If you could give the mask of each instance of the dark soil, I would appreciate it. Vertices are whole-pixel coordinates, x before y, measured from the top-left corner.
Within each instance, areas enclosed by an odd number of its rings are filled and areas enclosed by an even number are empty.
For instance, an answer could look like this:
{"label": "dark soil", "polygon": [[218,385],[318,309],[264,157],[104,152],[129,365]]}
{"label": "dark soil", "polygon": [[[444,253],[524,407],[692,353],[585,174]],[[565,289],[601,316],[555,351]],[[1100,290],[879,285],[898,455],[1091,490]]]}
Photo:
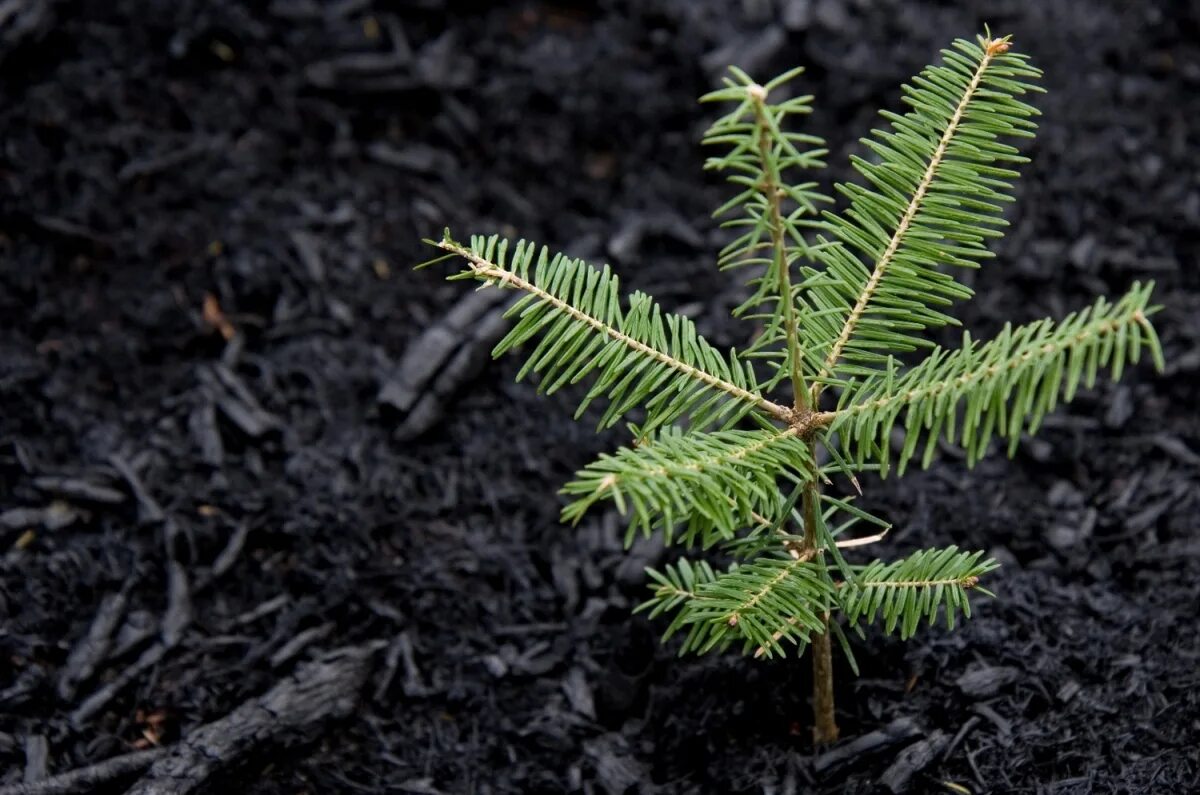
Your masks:
{"label": "dark soil", "polygon": [[[1200,776],[1200,426],[1196,411],[1200,362],[1200,7],[1188,2],[1035,2],[615,0],[588,4],[276,0],[272,3],[0,1],[0,616],[0,788],[106,762],[79,791],[312,793],[797,792],[1188,792]],[[640,569],[663,554],[650,544],[623,554],[617,517],[598,513],[576,531],[558,525],[556,488],[593,456],[622,440],[571,420],[574,394],[545,399],[513,381],[516,359],[475,367],[492,334],[487,307],[463,305],[458,342],[401,359],[469,291],[409,266],[428,255],[418,241],[441,230],[514,232],[616,265],[628,282],[689,313],[722,346],[743,342],[751,331],[727,318],[743,288],[711,265],[718,236],[707,214],[725,190],[701,173],[698,140],[709,110],[694,103],[730,61],[763,76],[801,62],[818,107],[811,128],[831,139],[834,178],[881,106],[898,108],[898,86],[956,35],[970,35],[989,21],[1047,70],[1044,124],[997,260],[980,271],[964,320],[973,332],[1069,310],[1138,279],[1155,278],[1168,372],[1143,367],[1067,406],[1010,461],[997,454],[971,472],[951,450],[926,473],[866,485],[870,503],[897,525],[880,556],[938,543],[987,549],[1005,564],[966,627],[925,631],[907,645],[872,634],[857,646],[861,678],[838,663],[842,746],[815,752],[809,742],[808,661],[761,664],[737,657],[676,660],[653,626],[628,611],[645,593]],[[429,379],[414,377],[414,359],[434,364],[452,362]]]}

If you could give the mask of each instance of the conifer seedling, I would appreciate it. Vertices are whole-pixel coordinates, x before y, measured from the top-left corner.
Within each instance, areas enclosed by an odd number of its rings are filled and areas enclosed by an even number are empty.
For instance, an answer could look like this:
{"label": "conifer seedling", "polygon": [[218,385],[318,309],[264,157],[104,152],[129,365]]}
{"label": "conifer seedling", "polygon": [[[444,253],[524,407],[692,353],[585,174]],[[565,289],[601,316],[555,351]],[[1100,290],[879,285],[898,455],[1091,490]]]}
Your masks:
{"label": "conifer seedling", "polygon": [[466,266],[451,277],[524,293],[508,314],[516,323],[494,352],[530,347],[520,377],[536,373],[545,393],[587,381],[581,408],[602,403],[601,429],[632,418],[633,443],[584,467],[564,488],[563,520],[575,523],[596,503],[610,503],[629,520],[626,542],[655,532],[694,555],[648,573],[653,595],[638,609],[670,618],[665,637],[682,636],[682,653],[736,649],[758,658],[813,651],[815,742],[835,741],[831,639],[850,655],[845,630],[875,624],[906,639],[942,613],[948,627],[970,614],[969,595],[997,563],[953,546],[924,550],[892,562],[856,562],[861,547],[881,537],[888,524],[822,487],[837,480],[858,489],[857,472],[902,473],[914,457],[927,467],[940,442],[962,445],[972,466],[1000,436],[1012,456],[1023,433],[1035,433],[1045,415],[1107,369],[1115,379],[1146,350],[1161,370],[1162,352],[1151,322],[1151,284],[1136,284],[1118,300],[1101,299],[1063,319],[1005,326],[995,339],[981,343],[965,333],[957,350],[935,345],[926,333],[958,322],[947,312],[973,294],[954,274],[991,256],[984,242],[999,237],[1022,155],[1014,143],[1034,137],[1036,109],[1022,100],[1038,90],[1039,71],[1005,39],[984,33],[975,41],[959,40],[903,88],[904,113],[883,111],[887,124],[862,140],[865,154],[851,158],[863,181],[836,186],[841,206],[796,174],[823,166],[824,141],[792,130],[792,122],[811,112],[811,98],[787,92],[800,68],[760,85],[735,67],[723,87],[701,99],[731,108],[709,128],[703,142],[720,152],[705,167],[726,174],[737,194],[716,212],[735,237],[718,255],[718,266],[748,272],[749,298],[734,311],[758,332],[748,347],[723,353],[701,337],[690,319],[666,312],[642,291],[623,298],[614,272],[526,243],[476,235],[467,246],[447,235],[433,244]]}

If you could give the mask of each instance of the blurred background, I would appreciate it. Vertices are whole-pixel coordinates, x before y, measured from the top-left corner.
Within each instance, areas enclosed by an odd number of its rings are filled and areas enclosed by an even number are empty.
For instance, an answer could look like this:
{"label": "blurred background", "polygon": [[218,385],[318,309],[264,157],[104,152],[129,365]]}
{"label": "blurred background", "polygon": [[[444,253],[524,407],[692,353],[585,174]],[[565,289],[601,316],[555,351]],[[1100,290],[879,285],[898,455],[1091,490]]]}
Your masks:
{"label": "blurred background", "polygon": [[[309,793],[350,792],[464,793],[1127,792],[1185,791],[1200,776],[1200,538],[1197,534],[1200,198],[1200,7],[1189,1],[611,0],[596,3],[276,0],[269,3],[0,0],[0,775],[0,789],[122,757],[128,764],[85,791]],[[972,38],[987,22],[1045,70],[1042,124],[996,259],[974,276],[978,298],[960,313],[972,334],[1073,309],[1139,280],[1156,279],[1167,373],[1141,367],[1118,386],[1104,383],[1052,417],[1042,435],[969,471],[950,448],[926,473],[865,483],[867,506],[896,524],[879,556],[940,542],[986,550],[1004,564],[967,627],[924,631],[908,645],[871,635],[856,644],[861,678],[839,661],[839,718],[847,743],[827,751],[809,745],[808,662],[676,658],[656,641],[663,627],[628,613],[646,593],[641,569],[665,557],[652,542],[621,550],[619,517],[599,510],[575,530],[558,525],[558,486],[623,433],[592,434],[596,415],[572,422],[576,393],[544,399],[514,381],[517,359],[489,362],[500,305],[411,265],[431,255],[421,237],[482,232],[524,236],[613,267],[722,346],[745,343],[754,330],[728,318],[745,288],[712,265],[723,238],[708,215],[729,193],[701,167],[700,135],[714,112],[695,103],[732,63],[763,79],[800,63],[817,108],[806,130],[830,140],[828,183],[852,177],[847,158],[884,108],[900,110],[899,86],[957,36]]]}

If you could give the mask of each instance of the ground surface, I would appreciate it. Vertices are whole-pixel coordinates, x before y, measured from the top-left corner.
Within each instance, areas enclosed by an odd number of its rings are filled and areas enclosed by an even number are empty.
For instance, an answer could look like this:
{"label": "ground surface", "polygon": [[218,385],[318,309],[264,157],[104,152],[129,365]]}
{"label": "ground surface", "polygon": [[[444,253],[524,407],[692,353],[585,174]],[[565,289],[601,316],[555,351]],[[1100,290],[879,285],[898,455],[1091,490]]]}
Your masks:
{"label": "ground surface", "polygon": [[[1094,793],[1186,791],[1200,777],[1200,491],[1200,350],[1199,13],[1194,3],[1034,2],[617,2],[588,4],[421,2],[21,2],[0,3],[0,617],[0,785],[39,779],[149,747],[110,788],[165,792],[870,792],[881,781],[918,791]],[[906,646],[873,636],[859,645],[860,679],[839,666],[839,719],[850,744],[821,755],[808,745],[807,663],[675,658],[653,642],[660,629],[627,613],[643,592],[639,567],[660,557],[652,546],[621,554],[616,517],[597,514],[575,532],[557,525],[557,487],[593,455],[621,441],[571,421],[572,395],[541,400],[506,359],[460,385],[449,375],[422,411],[445,419],[414,439],[397,375],[403,354],[465,291],[409,266],[424,256],[417,239],[440,230],[515,232],[607,261],[725,346],[749,334],[727,317],[742,288],[710,266],[716,238],[707,214],[724,192],[700,173],[697,141],[706,115],[693,101],[732,60],[761,75],[803,62],[819,109],[812,128],[832,139],[836,177],[879,106],[898,107],[896,87],[955,35],[972,34],[988,20],[1047,70],[1044,124],[999,256],[975,280],[984,296],[963,311],[973,331],[1065,311],[1138,279],[1158,279],[1167,374],[1141,369],[1076,401],[1010,461],[996,455],[970,473],[953,454],[902,481],[868,482],[869,501],[897,524],[881,555],[946,541],[988,550],[1005,564],[973,621],[956,632],[928,631]]]}

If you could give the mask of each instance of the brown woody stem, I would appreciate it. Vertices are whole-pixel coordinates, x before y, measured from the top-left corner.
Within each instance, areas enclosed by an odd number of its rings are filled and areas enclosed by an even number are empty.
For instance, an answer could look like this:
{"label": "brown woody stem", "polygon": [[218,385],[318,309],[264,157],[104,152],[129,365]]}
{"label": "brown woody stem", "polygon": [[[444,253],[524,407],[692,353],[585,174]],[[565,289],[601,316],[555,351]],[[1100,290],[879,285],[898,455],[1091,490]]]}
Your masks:
{"label": "brown woody stem", "polygon": [[[813,733],[814,743],[818,745],[829,745],[838,739],[839,731],[836,721],[833,685],[832,650],[829,629],[829,613],[824,613],[825,630],[822,634],[813,633],[810,638],[813,672],[813,702],[814,722]],[[815,480],[807,485],[803,494],[803,511],[805,546],[811,550],[817,550],[818,542],[816,525],[819,508],[820,485]],[[817,555],[823,554],[818,550]]]}

